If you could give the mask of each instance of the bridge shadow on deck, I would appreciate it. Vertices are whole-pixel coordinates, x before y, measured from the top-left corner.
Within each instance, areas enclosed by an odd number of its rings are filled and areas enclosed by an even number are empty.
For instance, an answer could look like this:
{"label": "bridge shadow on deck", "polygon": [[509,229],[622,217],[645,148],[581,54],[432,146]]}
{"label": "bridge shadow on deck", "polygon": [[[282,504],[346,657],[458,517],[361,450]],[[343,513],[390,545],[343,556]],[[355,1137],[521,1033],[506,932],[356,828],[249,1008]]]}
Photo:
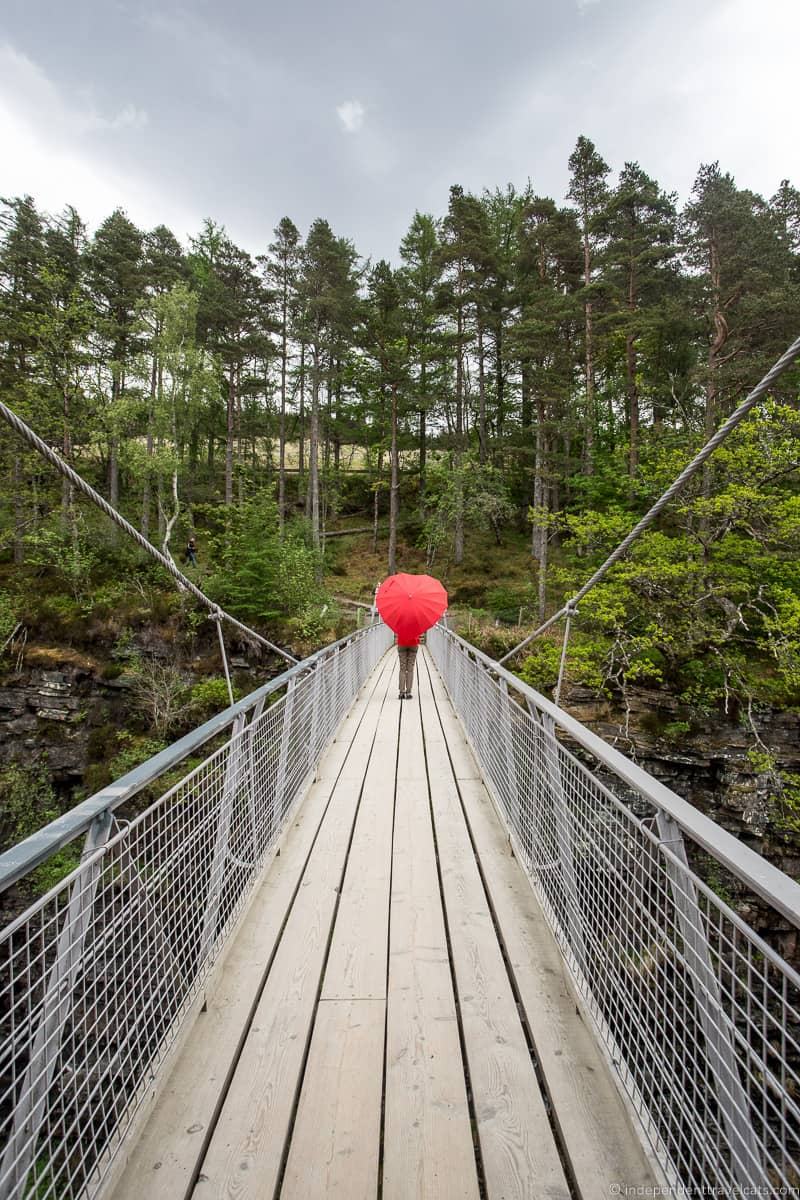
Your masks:
{"label": "bridge shadow on deck", "polygon": [[527,879],[516,863],[436,670],[423,650],[413,700],[398,701],[394,654],[377,666],[324,759],[213,981],[213,987],[133,1143],[121,1149],[113,1200],[216,1200],[222,1198],[437,1200],[596,1197],[656,1182],[575,994]]}

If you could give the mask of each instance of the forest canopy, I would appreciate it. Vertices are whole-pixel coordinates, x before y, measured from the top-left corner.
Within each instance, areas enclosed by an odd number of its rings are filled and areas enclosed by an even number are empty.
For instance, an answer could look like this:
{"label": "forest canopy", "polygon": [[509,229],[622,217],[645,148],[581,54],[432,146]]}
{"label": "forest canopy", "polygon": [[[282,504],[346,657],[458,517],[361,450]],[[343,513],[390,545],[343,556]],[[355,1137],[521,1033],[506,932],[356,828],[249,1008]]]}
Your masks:
{"label": "forest canopy", "polygon": [[[0,221],[0,395],[146,535],[176,557],[192,532],[200,536],[209,590],[243,618],[270,627],[300,620],[325,599],[326,538],[348,517],[387,527],[385,570],[401,569],[404,547],[414,546],[427,566],[444,574],[462,564],[472,539],[499,546],[511,537],[527,559],[524,583],[495,578],[488,559],[483,605],[543,616],[578,586],[800,331],[800,193],[786,180],[770,200],[742,188],[717,163],[702,165],[684,207],[636,162],[627,162],[616,179],[592,141],[580,136],[570,159],[566,203],[509,185],[474,196],[454,185],[441,215],[415,212],[394,262],[369,262],[322,217],[303,235],[288,216],[256,255],[234,244],[223,226],[209,219],[185,246],[164,226],[142,231],[118,208],[90,235],[75,208],[46,215],[29,196],[4,199]],[[638,679],[670,684],[699,707],[763,700],[800,703],[800,493],[798,489],[798,371],[792,371],[628,560],[586,600],[569,661],[573,678],[600,688]],[[50,573],[84,614],[109,595],[109,580],[129,570],[131,554],[11,432],[1,431],[0,519],[4,572],[0,624],[13,628],[31,578]],[[522,669],[539,687],[552,684],[554,645],[543,642]]]}

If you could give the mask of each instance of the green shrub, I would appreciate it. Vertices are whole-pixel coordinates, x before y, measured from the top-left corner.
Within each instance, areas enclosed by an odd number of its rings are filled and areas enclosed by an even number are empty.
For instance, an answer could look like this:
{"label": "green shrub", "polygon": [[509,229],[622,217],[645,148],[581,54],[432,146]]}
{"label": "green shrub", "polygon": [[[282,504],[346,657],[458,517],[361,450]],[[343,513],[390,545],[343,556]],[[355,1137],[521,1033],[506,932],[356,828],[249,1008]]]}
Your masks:
{"label": "green shrub", "polygon": [[558,678],[560,659],[560,648],[555,642],[542,640],[533,643],[529,652],[523,661],[517,673],[524,682],[540,692],[547,692],[554,688]]}
{"label": "green shrub", "polygon": [[121,730],[117,736],[118,751],[111,760],[108,767],[112,780],[118,778],[132,770],[167,747],[165,742],[145,736],[139,736],[132,734],[127,731]]}
{"label": "green shrub", "polygon": [[[201,681],[193,686],[189,693],[189,709],[193,720],[199,725],[230,706],[230,699],[226,680],[222,677],[213,677]],[[234,699],[240,699],[241,692],[233,684]]]}
{"label": "green shrub", "polygon": [[[29,763],[9,763],[0,773],[0,811],[2,815],[2,846],[7,848],[27,838],[60,815],[55,795],[45,762],[40,761]],[[79,839],[57,851],[25,878],[22,885],[34,895],[42,894],[54,886],[77,866],[80,860],[82,840]]]}
{"label": "green shrub", "polygon": [[6,654],[10,648],[3,645],[9,640],[19,620],[20,605],[17,598],[7,591],[0,591],[0,646],[3,646]]}
{"label": "green shrub", "polygon": [[324,603],[326,596],[317,580],[322,571],[319,556],[308,544],[305,522],[292,522],[286,525],[281,539],[275,502],[262,494],[230,514],[231,527],[213,538],[210,552],[214,559],[214,570],[208,582],[209,595],[244,621],[273,621],[291,617],[313,603]]}

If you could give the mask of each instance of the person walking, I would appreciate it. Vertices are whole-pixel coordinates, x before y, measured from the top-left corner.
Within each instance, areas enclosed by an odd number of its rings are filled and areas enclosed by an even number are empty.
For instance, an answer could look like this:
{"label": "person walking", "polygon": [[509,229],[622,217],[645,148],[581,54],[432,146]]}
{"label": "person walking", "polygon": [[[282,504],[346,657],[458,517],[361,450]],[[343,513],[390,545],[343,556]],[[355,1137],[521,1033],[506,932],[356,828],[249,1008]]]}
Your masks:
{"label": "person walking", "polygon": [[441,617],[448,605],[448,595],[441,582],[430,576],[395,573],[382,582],[375,595],[375,605],[383,621],[396,634],[399,663],[399,700],[411,698],[417,652],[422,637]]}
{"label": "person walking", "polygon": [[185,562],[195,567],[197,566],[196,552],[196,542],[194,537],[190,535],[186,549]]}
{"label": "person walking", "polygon": [[399,637],[397,646],[399,659],[399,699],[411,699],[416,657],[420,641],[419,636],[411,642],[407,637],[401,641]]}

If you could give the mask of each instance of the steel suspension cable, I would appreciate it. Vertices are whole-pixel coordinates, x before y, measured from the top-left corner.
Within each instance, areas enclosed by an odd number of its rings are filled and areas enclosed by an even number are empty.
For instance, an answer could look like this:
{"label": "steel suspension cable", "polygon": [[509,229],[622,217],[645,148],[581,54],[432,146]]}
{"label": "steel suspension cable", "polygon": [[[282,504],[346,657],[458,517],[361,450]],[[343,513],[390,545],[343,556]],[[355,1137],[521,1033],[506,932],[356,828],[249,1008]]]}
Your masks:
{"label": "steel suspension cable", "polygon": [[780,376],[800,357],[800,336],[788,348],[729,418],[722,425],[622,541],[578,592],[531,634],[497,661],[503,664],[569,612],[574,615],[578,604],[605,576],[612,566],[621,560],[634,543],[653,523],[659,514],[694,476],[734,429],[739,425]]}
{"label": "steel suspension cable", "polygon": [[211,616],[223,619],[251,638],[278,654],[292,664],[298,661],[293,655],[272,643],[261,635],[222,609],[176,567],[174,561],[160,551],[132,525],[45,442],[12,410],[0,401],[0,414],[17,433],[88,498],[143,549],[171,574],[180,585],[188,591],[208,609]]}

